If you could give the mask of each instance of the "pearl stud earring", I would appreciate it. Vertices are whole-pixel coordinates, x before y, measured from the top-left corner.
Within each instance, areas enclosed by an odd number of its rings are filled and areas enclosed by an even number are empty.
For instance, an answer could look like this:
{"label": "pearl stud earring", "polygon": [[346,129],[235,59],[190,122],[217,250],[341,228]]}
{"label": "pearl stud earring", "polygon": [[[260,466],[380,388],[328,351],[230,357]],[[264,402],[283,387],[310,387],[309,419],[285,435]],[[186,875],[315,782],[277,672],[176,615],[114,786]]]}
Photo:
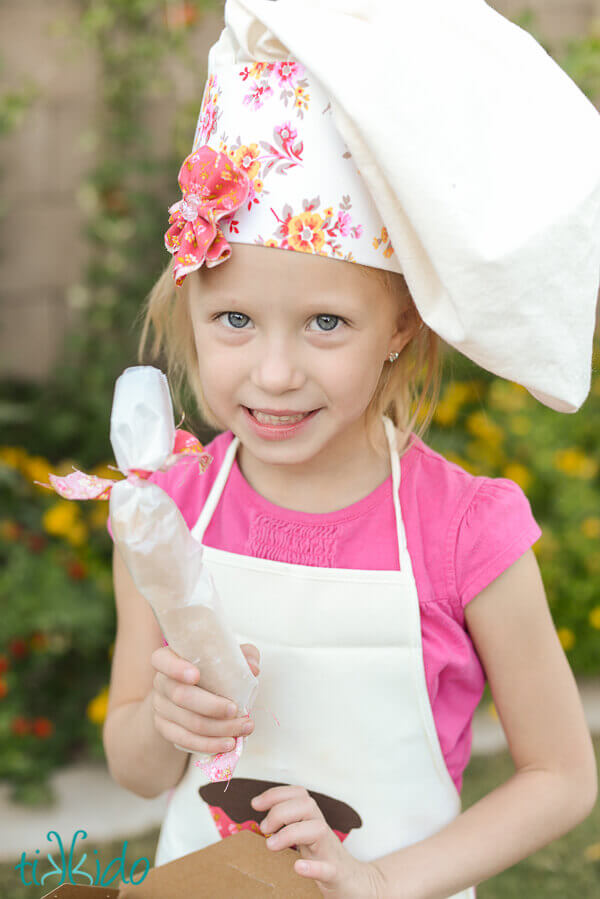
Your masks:
{"label": "pearl stud earring", "polygon": [[388,358],[390,362],[394,362],[398,358],[399,354],[398,352],[393,352],[389,354]]}

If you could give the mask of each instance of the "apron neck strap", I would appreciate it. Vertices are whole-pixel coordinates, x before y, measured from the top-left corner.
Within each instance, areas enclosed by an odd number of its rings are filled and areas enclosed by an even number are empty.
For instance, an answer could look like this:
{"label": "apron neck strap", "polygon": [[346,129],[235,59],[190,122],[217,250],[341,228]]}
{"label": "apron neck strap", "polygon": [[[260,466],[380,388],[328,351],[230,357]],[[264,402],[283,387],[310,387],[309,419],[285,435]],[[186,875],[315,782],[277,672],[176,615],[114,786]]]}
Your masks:
{"label": "apron neck strap", "polygon": [[222,493],[240,442],[239,437],[235,436],[227,450],[219,471],[199,516],[191,532],[193,537],[201,543],[206,529]]}
{"label": "apron neck strap", "polygon": [[[206,529],[212,517],[213,513],[220,498],[235,457],[240,440],[235,436],[228,448],[218,473],[197,521],[192,530],[192,536],[201,543]],[[392,489],[395,514],[400,567],[402,568],[402,559],[407,551],[407,544],[405,530],[399,500],[399,493],[401,477],[400,463],[397,450],[396,433],[393,423],[389,417],[384,415],[382,418],[390,452],[392,475]]]}
{"label": "apron neck strap", "polygon": [[399,562],[401,570],[403,566],[402,560],[408,557],[407,543],[405,530],[401,510],[399,496],[400,496],[401,468],[397,448],[396,431],[392,421],[388,416],[383,415],[382,418],[389,447],[392,473],[392,490],[396,524],[396,530],[398,546]]}

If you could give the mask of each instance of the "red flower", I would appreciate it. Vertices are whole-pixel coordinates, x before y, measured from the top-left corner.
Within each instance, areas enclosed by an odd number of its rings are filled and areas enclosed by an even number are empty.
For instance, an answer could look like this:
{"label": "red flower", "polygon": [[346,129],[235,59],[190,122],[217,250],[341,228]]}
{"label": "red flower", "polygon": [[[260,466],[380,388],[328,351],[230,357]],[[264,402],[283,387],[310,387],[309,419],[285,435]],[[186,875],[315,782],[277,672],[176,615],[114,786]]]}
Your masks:
{"label": "red flower", "polygon": [[32,726],[32,732],[39,738],[47,738],[53,731],[53,723],[47,718],[43,717],[39,717],[34,719]]}
{"label": "red flower", "polygon": [[69,563],[67,567],[67,571],[70,577],[75,580],[81,580],[85,578],[87,574],[87,567],[81,562],[76,560]]}
{"label": "red flower", "polygon": [[39,553],[47,544],[47,540],[44,536],[40,534],[31,533],[26,535],[26,542],[29,549],[34,553]]}
{"label": "red flower", "polygon": [[6,683],[3,679],[0,679],[0,699],[4,698],[6,695],[8,691],[8,687]]}
{"label": "red flower", "polygon": [[12,733],[18,736],[22,736],[28,734],[30,731],[30,725],[28,721],[22,716],[17,716],[12,720],[11,727]]}
{"label": "red flower", "polygon": [[0,655],[0,674],[2,674],[7,671],[10,666],[9,661],[6,655]]}
{"label": "red flower", "polygon": [[28,647],[26,641],[19,638],[15,638],[9,641],[9,650],[15,658],[21,658],[27,655],[28,651]]}

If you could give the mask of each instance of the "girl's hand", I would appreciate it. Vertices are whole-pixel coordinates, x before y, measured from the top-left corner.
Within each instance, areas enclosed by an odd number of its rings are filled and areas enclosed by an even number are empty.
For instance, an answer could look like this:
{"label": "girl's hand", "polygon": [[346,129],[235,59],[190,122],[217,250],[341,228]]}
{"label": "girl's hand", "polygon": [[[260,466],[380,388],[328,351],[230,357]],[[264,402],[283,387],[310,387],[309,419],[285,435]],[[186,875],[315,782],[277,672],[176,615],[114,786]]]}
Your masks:
{"label": "girl's hand", "polygon": [[[317,803],[302,786],[286,785],[268,789],[251,800],[254,809],[269,812],[259,824],[264,834],[274,834],[272,843],[267,842],[267,849],[278,850],[297,845],[302,858],[294,863],[294,871],[304,877],[313,877],[322,894],[330,899],[375,899],[382,894],[382,882],[379,870],[369,863],[358,861],[346,850],[338,837],[327,824]],[[302,864],[308,864],[306,871],[302,870]]]}
{"label": "girl's hand", "polygon": [[[151,703],[154,710],[154,724],[157,730],[164,738],[180,748],[188,751],[213,755],[233,749],[237,736],[251,734],[255,726],[248,716],[228,717],[229,700],[195,685],[200,676],[199,669],[177,654],[169,646],[162,646],[152,653],[151,662],[156,671],[153,682]],[[241,648],[253,673],[257,675],[259,671],[259,651],[253,644],[242,644]],[[192,681],[186,679],[185,674],[190,671],[195,673]],[[252,726],[248,732],[241,730],[248,723]]]}

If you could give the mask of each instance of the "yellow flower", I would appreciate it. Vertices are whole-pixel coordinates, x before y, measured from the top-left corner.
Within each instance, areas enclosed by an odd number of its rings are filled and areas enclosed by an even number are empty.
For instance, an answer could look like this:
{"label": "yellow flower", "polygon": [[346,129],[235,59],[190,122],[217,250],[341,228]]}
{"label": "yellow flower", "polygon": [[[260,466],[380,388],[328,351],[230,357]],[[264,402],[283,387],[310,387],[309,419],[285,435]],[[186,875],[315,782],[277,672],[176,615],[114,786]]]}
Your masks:
{"label": "yellow flower", "polygon": [[441,426],[449,426],[455,423],[459,407],[454,401],[443,399],[438,402],[433,415],[433,420]]}
{"label": "yellow flower", "polygon": [[596,517],[588,517],[581,523],[581,531],[583,535],[591,539],[594,539],[600,537],[600,518]]}
{"label": "yellow flower", "polygon": [[93,699],[87,704],[87,716],[92,722],[99,725],[103,724],[106,717],[108,702],[109,688],[107,686]]}
{"label": "yellow flower", "polygon": [[600,606],[596,606],[589,612],[589,621],[591,626],[596,629],[600,629]]}
{"label": "yellow flower", "polygon": [[525,388],[520,385],[513,382],[497,379],[492,382],[488,394],[488,401],[490,406],[506,412],[516,412],[525,408],[527,404],[527,392]]}
{"label": "yellow flower", "polygon": [[22,461],[21,468],[22,473],[28,482],[32,484],[36,490],[41,491],[47,494],[49,489],[32,483],[36,480],[46,484],[50,484],[49,473],[56,473],[54,466],[41,456],[29,456]]}
{"label": "yellow flower", "polygon": [[461,403],[471,400],[477,399],[479,395],[479,384],[475,381],[466,382],[454,381],[446,386],[444,393],[444,398],[450,399]]}
{"label": "yellow flower", "polygon": [[61,499],[46,510],[42,517],[42,524],[47,533],[56,536],[65,536],[73,527],[79,518],[80,512],[76,504],[72,501]]}
{"label": "yellow flower", "polygon": [[78,547],[84,544],[88,536],[88,529],[84,522],[77,521],[68,532],[64,535],[69,543],[74,547]]}
{"label": "yellow flower", "polygon": [[557,633],[561,644],[564,650],[568,650],[572,648],[576,641],[575,635],[571,629],[565,627],[557,628]]}
{"label": "yellow flower", "polygon": [[467,428],[470,433],[484,441],[488,444],[495,446],[499,446],[504,440],[504,433],[500,427],[490,420],[486,413],[481,410],[477,410],[469,415],[466,421]]}
{"label": "yellow flower", "polygon": [[8,467],[14,468],[19,470],[23,461],[27,459],[27,453],[21,447],[11,446],[2,446],[0,449],[0,464],[3,464]]}
{"label": "yellow flower", "polygon": [[498,722],[499,718],[494,702],[491,700],[488,704],[487,709],[488,715]]}
{"label": "yellow flower", "polygon": [[532,477],[531,474],[526,467],[519,463],[511,463],[504,468],[503,476],[515,482],[526,492],[532,481]]}
{"label": "yellow flower", "polygon": [[557,469],[569,475],[586,479],[591,479],[596,475],[598,468],[597,462],[593,459],[587,456],[579,449],[575,447],[569,448],[557,451],[554,455],[554,464]]}

